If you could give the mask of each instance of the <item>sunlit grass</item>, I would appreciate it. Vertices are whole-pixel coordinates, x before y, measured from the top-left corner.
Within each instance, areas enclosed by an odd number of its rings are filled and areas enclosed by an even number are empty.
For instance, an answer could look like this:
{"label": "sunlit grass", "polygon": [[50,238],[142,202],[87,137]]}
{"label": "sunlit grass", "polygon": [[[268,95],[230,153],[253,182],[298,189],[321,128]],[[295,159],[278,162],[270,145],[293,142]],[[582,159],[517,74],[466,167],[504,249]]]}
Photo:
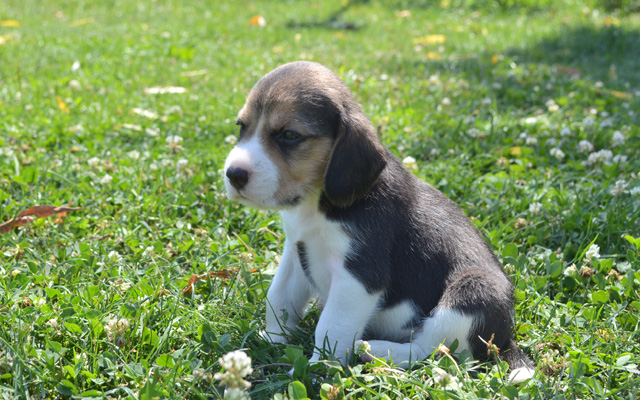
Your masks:
{"label": "sunlit grass", "polygon": [[[219,398],[225,391],[212,376],[220,370],[219,357],[242,348],[252,358],[251,397],[372,398],[635,398],[640,387],[638,320],[640,313],[640,190],[639,75],[640,21],[637,15],[605,10],[590,2],[389,1],[265,2],[43,1],[29,0],[0,3],[0,224],[34,205],[82,207],[61,217],[43,218],[0,235],[0,392],[4,398],[106,397],[119,398]],[[388,147],[400,158],[414,157],[415,173],[456,201],[486,235],[516,285],[516,337],[539,368],[535,381],[515,387],[504,380],[505,365],[498,362],[479,366],[463,354],[456,358],[434,357],[406,372],[379,361],[346,369],[333,364],[308,365],[317,310],[304,319],[292,345],[276,346],[263,342],[257,333],[264,325],[264,296],[279,258],[284,237],[276,214],[230,204],[224,194],[220,170],[233,142],[235,116],[250,88],[263,74],[285,62],[300,59],[319,61],[336,71],[351,88]],[[249,23],[256,14],[264,17],[265,27]],[[599,246],[599,257],[586,257],[593,243]],[[192,291],[184,291],[193,275],[197,275]]]}

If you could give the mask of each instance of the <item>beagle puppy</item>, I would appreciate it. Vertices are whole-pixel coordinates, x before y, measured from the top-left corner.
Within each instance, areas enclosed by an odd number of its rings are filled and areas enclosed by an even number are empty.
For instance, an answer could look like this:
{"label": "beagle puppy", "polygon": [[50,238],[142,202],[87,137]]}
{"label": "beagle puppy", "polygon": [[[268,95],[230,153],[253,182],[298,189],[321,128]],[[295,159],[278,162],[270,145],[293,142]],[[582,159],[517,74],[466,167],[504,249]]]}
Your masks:
{"label": "beagle puppy", "polygon": [[510,365],[512,381],[522,381],[533,376],[534,366],[517,345],[511,334],[514,323],[513,286],[487,242],[455,204],[434,188],[411,174],[381,143],[374,128],[342,80],[327,68],[313,62],[294,62],[279,67],[267,74],[254,86],[238,116],[239,140],[225,161],[225,185],[229,198],[253,207],[280,210],[286,236],[282,258],[267,295],[266,335],[272,342],[286,342],[287,332],[298,325],[312,297],[323,305],[315,333],[315,351],[311,361],[319,360],[322,349],[330,351],[345,364],[356,341],[367,340],[371,349],[369,353],[401,364],[426,358],[443,343],[448,347],[457,339],[458,350],[469,349],[476,358],[487,359],[487,341],[499,346],[502,358]]}

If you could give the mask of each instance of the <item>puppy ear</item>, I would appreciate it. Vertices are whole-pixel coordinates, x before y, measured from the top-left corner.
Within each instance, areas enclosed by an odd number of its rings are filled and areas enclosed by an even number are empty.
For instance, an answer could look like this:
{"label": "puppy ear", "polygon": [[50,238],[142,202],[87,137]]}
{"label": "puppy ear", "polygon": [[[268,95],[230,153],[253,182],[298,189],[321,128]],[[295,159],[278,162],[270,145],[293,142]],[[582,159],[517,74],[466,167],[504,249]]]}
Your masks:
{"label": "puppy ear", "polygon": [[386,164],[386,153],[372,125],[362,111],[358,110],[357,112],[349,113],[349,118],[342,118],[335,142],[333,146],[324,180],[324,195],[330,203],[338,207],[347,207],[363,196],[375,183]]}

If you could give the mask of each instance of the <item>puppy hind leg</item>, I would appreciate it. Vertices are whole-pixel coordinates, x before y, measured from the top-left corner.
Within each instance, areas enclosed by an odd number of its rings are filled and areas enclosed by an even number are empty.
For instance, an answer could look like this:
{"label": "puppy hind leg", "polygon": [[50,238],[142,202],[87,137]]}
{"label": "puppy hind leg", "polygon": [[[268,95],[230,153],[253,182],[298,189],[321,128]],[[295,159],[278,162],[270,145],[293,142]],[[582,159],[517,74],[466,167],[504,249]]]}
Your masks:
{"label": "puppy hind leg", "polygon": [[[443,308],[436,308],[423,322],[421,330],[414,336],[412,341],[407,343],[400,343],[378,340],[367,341],[371,347],[370,354],[394,362],[401,367],[406,367],[410,361],[423,360],[434,351],[443,343],[448,347],[457,339],[459,344],[456,350],[460,351],[470,348],[468,341],[469,334],[476,323],[476,318],[451,309]],[[365,354],[361,359],[365,361],[370,361]]]}

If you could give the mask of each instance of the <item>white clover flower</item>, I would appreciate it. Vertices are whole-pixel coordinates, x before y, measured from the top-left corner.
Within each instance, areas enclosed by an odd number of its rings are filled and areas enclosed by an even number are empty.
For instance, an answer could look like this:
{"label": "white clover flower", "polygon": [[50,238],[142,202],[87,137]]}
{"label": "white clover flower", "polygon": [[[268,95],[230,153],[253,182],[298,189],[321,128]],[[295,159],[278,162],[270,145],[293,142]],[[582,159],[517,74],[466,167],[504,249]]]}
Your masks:
{"label": "white clover flower", "polygon": [[431,157],[438,157],[440,154],[440,149],[436,148],[432,148],[429,153]]}
{"label": "white clover flower", "polygon": [[626,180],[622,179],[615,182],[615,185],[611,193],[614,195],[619,195],[625,192],[626,188],[627,188],[627,184]]}
{"label": "white clover flower", "polygon": [[223,399],[226,400],[250,400],[248,393],[246,393],[243,389],[237,388],[227,387],[224,392],[224,396]]}
{"label": "white clover flower", "polygon": [[570,277],[574,277],[576,276],[578,272],[577,268],[575,264],[572,264],[572,265],[563,270],[563,275]]}
{"label": "white clover flower", "polygon": [[542,209],[542,204],[538,202],[534,202],[529,205],[529,213],[532,214],[539,214]]}
{"label": "white clover flower", "polygon": [[471,128],[466,132],[469,136],[474,137],[476,137],[480,136],[481,133],[480,132],[477,128]]}
{"label": "white clover flower", "polygon": [[111,341],[117,345],[121,345],[125,343],[125,338],[124,336],[126,332],[130,327],[130,324],[128,320],[124,318],[116,319],[118,318],[111,318],[107,323],[104,328],[107,334],[108,341]]}
{"label": "white clover flower", "polygon": [[488,98],[484,98],[481,102],[482,105],[488,106],[492,105],[493,101],[492,99],[487,97]]}
{"label": "white clover flower", "polygon": [[143,256],[146,257],[150,257],[154,255],[154,249],[152,246],[147,246],[143,252]]}
{"label": "white clover flower", "polygon": [[438,368],[437,373],[434,377],[435,382],[438,387],[442,389],[449,389],[454,390],[458,388],[458,382],[457,377],[450,374],[445,371]]}
{"label": "white clover flower", "polygon": [[591,127],[595,125],[595,119],[591,117],[588,117],[583,120],[583,125],[587,127]]}
{"label": "white clover flower", "polygon": [[525,143],[528,145],[536,145],[538,141],[536,137],[530,136],[526,138]]}
{"label": "white clover flower", "polygon": [[224,139],[225,143],[226,143],[230,145],[235,145],[237,142],[237,137],[234,135],[229,135]]}
{"label": "white clover flower", "polygon": [[594,147],[592,143],[587,140],[582,140],[578,143],[577,147],[577,151],[580,153],[589,153],[593,151]]}
{"label": "white clover flower", "polygon": [[519,136],[519,139],[524,140],[526,140],[529,136],[528,137],[528,132],[526,131],[522,132],[521,132]]}
{"label": "white clover flower", "polygon": [[127,153],[128,157],[134,160],[138,160],[140,157],[140,152],[136,150],[133,150]]}
{"label": "white clover flower", "polygon": [[640,186],[632,188],[629,192],[631,196],[640,196]]}
{"label": "white clover flower", "polygon": [[527,117],[524,121],[525,124],[528,125],[533,125],[537,123],[537,118],[535,117]]}
{"label": "white clover flower", "polygon": [[122,260],[122,258],[120,254],[114,250],[112,250],[112,251],[108,253],[108,259],[112,262],[118,262]]}
{"label": "white clover flower", "polygon": [[46,302],[45,298],[38,298],[34,301],[34,305],[38,308],[39,308],[45,305],[46,303]]}
{"label": "white clover flower", "polygon": [[155,171],[159,169],[158,165],[154,162],[153,162],[149,165],[149,169],[152,171]]}
{"label": "white clover flower", "polygon": [[109,174],[105,174],[100,180],[100,183],[104,185],[107,185],[112,183],[113,178]]}
{"label": "white clover flower", "polygon": [[560,131],[560,135],[564,137],[569,136],[572,134],[571,129],[569,127],[565,127]]}
{"label": "white clover flower", "polygon": [[224,372],[219,372],[214,375],[215,379],[220,381],[221,384],[230,388],[243,389],[249,388],[251,384],[243,379],[245,377],[249,375],[253,372],[251,365],[251,358],[246,355],[247,354],[239,350],[228,353],[218,360],[221,367],[223,368]]}
{"label": "white clover flower", "polygon": [[629,158],[625,155],[617,155],[613,157],[612,161],[616,164],[626,164],[628,159]]}
{"label": "white clover flower", "polygon": [[594,152],[589,155],[588,160],[588,164],[593,164],[601,162],[606,164],[608,165],[613,156],[613,154],[611,150],[604,149],[597,152]]}
{"label": "white clover flower", "polygon": [[448,106],[452,104],[451,100],[449,99],[451,98],[445,97],[444,97],[441,102],[441,105]]}
{"label": "white clover flower", "polygon": [[604,120],[600,123],[600,128],[604,128],[613,126],[613,120],[610,118],[608,118]]}
{"label": "white clover flower", "polygon": [[549,99],[545,104],[549,112],[555,112],[559,110],[559,107],[553,99]]}
{"label": "white clover flower", "polygon": [[96,157],[93,157],[88,160],[87,159],[87,164],[88,162],[89,166],[94,167],[98,166],[101,160],[100,159]]}
{"label": "white clover flower", "polygon": [[172,148],[178,148],[183,141],[183,138],[180,136],[174,135],[172,136],[168,136],[165,140],[166,143]]}
{"label": "white clover flower", "polygon": [[626,136],[623,134],[618,130],[617,130],[613,133],[612,137],[611,142],[614,147],[617,146],[621,146],[625,144],[626,140]]}
{"label": "white clover flower", "polygon": [[359,356],[369,353],[371,351],[371,347],[369,343],[368,342],[363,340],[360,340],[356,342],[355,346],[355,354]]}
{"label": "white clover flower", "polygon": [[418,169],[418,165],[417,164],[416,159],[410,156],[408,156],[404,158],[402,162],[404,166],[408,169],[412,170],[416,170]]}
{"label": "white clover flower", "polygon": [[54,329],[58,329],[59,326],[57,318],[51,318],[53,319],[49,319],[45,324],[45,325],[49,326]]}
{"label": "white clover flower", "polygon": [[554,138],[550,138],[546,140],[545,143],[548,146],[555,146],[557,144],[557,140]]}
{"label": "white clover flower", "polygon": [[181,159],[177,161],[176,168],[179,170],[181,170],[187,167],[188,163],[188,160],[186,159]]}
{"label": "white clover flower", "polygon": [[549,153],[552,156],[559,160],[562,160],[565,156],[565,154],[561,149],[557,148],[552,148]]}
{"label": "white clover flower", "polygon": [[600,257],[600,249],[598,245],[594,243],[590,245],[590,246],[587,250],[585,256],[585,260],[589,261],[590,262],[594,259],[598,260]]}
{"label": "white clover flower", "polygon": [[73,90],[78,90],[82,89],[82,87],[79,81],[75,80],[71,80],[68,82],[68,86]]}
{"label": "white clover flower", "polygon": [[10,157],[14,155],[14,152],[12,148],[8,147],[0,147],[0,155]]}

